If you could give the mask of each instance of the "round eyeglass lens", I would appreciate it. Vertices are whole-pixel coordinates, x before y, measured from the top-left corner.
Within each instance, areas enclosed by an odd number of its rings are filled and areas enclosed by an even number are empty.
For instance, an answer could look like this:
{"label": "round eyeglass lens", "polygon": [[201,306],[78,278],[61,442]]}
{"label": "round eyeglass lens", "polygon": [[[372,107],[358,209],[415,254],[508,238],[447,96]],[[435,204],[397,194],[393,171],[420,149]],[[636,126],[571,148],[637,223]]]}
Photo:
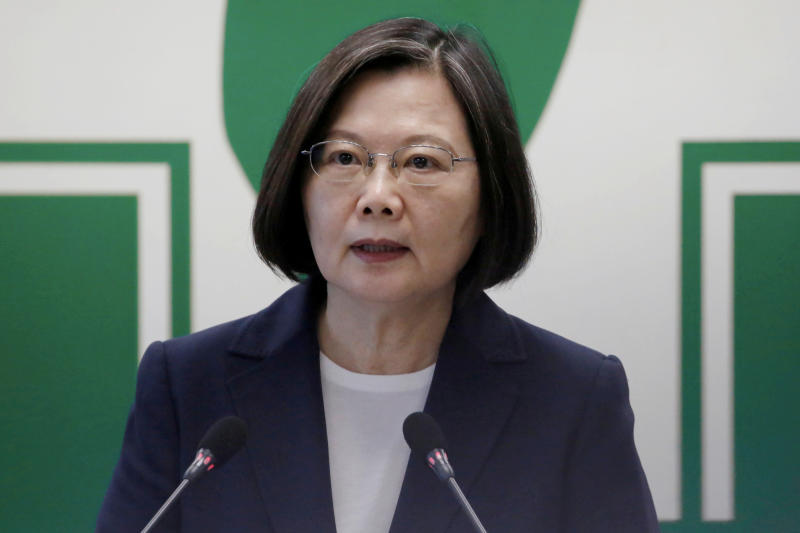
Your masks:
{"label": "round eyeglass lens", "polygon": [[395,154],[395,161],[400,174],[407,183],[418,185],[438,185],[452,170],[452,156],[450,152],[442,148],[429,146],[410,146],[399,149]]}
{"label": "round eyeglass lens", "polygon": [[352,181],[362,169],[368,160],[368,153],[364,148],[352,143],[340,141],[328,141],[314,145],[311,150],[311,166],[315,173],[326,180],[337,181]]}

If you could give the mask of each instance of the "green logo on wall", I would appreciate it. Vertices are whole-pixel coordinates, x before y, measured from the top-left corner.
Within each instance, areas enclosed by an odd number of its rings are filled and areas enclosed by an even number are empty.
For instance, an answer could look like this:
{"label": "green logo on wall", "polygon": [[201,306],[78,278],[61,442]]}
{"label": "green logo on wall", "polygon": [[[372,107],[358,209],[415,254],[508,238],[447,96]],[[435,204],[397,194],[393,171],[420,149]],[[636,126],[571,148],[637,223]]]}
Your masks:
{"label": "green logo on wall", "polygon": [[422,1],[352,2],[281,3],[232,0],[228,3],[225,36],[223,82],[225,122],[230,143],[250,182],[257,190],[267,155],[292,99],[310,70],[329,50],[350,33],[373,22],[399,16],[421,16],[448,27],[465,21],[478,27],[493,48],[512,94],[523,139],[530,136],[546,103],[567,48],[578,6],[578,0],[513,2],[498,3],[490,8],[483,1],[471,0],[455,3]]}

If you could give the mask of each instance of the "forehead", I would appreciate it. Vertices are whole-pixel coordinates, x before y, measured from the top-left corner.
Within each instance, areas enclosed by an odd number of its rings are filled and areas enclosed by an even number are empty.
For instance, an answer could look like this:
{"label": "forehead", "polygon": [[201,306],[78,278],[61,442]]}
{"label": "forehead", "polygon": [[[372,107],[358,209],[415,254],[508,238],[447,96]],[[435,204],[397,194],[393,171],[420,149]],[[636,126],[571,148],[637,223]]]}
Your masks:
{"label": "forehead", "polygon": [[372,150],[388,145],[388,149],[413,138],[416,142],[427,136],[444,140],[451,148],[461,152],[471,149],[466,120],[463,111],[448,82],[440,73],[414,66],[390,71],[377,70],[364,72],[355,77],[345,88],[336,102],[326,132],[326,136],[348,137],[365,144]]}

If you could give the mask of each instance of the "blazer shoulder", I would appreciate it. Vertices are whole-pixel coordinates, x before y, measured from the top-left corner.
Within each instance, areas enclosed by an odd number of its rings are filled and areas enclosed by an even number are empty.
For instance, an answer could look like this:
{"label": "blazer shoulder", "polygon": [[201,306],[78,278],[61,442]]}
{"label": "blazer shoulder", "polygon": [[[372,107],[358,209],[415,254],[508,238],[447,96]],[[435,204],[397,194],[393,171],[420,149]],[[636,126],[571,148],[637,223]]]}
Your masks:
{"label": "blazer shoulder", "polygon": [[300,284],[287,291],[267,307],[253,314],[214,326],[183,336],[168,340],[163,343],[163,352],[170,362],[186,361],[192,362],[227,353],[254,358],[263,358],[273,352],[289,339],[299,333],[308,335],[314,306],[313,295],[307,284]]}
{"label": "blazer shoulder", "polygon": [[202,358],[204,354],[225,352],[242,330],[257,314],[254,314],[210,327],[190,334],[163,341],[163,350],[170,359],[176,358],[181,359],[189,358],[191,359]]}
{"label": "blazer shoulder", "polygon": [[520,349],[526,353],[528,366],[537,373],[568,378],[572,378],[588,385],[595,379],[602,366],[610,364],[614,366],[622,366],[615,355],[607,355],[599,351],[540,327],[529,323],[515,316],[507,314],[511,327],[519,341]]}

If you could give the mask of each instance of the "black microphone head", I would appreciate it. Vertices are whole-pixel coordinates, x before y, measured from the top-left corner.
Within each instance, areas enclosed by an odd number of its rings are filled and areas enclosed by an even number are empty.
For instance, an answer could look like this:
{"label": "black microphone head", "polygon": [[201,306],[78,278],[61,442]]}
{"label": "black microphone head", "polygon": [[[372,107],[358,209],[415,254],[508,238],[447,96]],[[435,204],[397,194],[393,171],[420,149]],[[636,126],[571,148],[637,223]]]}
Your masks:
{"label": "black microphone head", "polygon": [[217,467],[221,466],[237,452],[241,449],[245,442],[247,435],[247,428],[245,423],[241,418],[234,416],[229,416],[217,420],[208,430],[199,443],[198,448],[210,450],[215,459],[215,463]]}
{"label": "black microphone head", "polygon": [[406,442],[413,452],[418,453],[424,456],[435,449],[442,449],[446,448],[446,443],[444,435],[438,423],[429,415],[423,412],[416,412],[408,415],[403,424],[403,432]]}

